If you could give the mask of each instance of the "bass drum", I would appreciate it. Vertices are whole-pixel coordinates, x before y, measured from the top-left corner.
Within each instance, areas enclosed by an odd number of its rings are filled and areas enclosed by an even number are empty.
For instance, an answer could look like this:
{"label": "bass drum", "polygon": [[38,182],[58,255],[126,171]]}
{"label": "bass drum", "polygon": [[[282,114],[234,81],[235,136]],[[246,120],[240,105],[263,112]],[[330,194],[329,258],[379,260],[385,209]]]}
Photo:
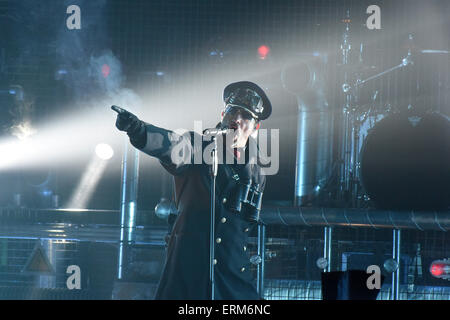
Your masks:
{"label": "bass drum", "polygon": [[361,149],[360,160],[360,176],[362,185],[370,199],[374,201],[378,209],[387,209],[444,210],[449,208],[450,204],[450,122],[448,118],[438,113],[426,113],[421,116],[413,116],[399,113],[387,116],[374,125],[369,131]]}

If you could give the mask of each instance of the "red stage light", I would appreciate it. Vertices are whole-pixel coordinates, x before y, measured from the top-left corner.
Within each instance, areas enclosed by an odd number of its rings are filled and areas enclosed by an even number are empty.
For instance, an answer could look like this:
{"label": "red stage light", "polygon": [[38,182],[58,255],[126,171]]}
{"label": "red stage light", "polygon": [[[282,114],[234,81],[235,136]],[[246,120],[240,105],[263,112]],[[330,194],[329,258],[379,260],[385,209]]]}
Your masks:
{"label": "red stage light", "polygon": [[102,66],[102,70],[101,71],[104,77],[104,78],[108,77],[109,73],[110,73],[110,69],[109,65],[105,64]]}
{"label": "red stage light", "polygon": [[263,45],[258,48],[258,54],[260,59],[265,59],[269,53],[270,52],[270,48],[268,46],[264,45]]}
{"label": "red stage light", "polygon": [[432,275],[433,276],[437,278],[450,280],[450,259],[445,259],[441,260],[436,260],[431,263],[430,268],[429,270]]}
{"label": "red stage light", "polygon": [[432,270],[430,270],[433,276],[440,276],[444,274],[444,264],[440,264],[439,263],[435,264],[432,264],[431,269]]}

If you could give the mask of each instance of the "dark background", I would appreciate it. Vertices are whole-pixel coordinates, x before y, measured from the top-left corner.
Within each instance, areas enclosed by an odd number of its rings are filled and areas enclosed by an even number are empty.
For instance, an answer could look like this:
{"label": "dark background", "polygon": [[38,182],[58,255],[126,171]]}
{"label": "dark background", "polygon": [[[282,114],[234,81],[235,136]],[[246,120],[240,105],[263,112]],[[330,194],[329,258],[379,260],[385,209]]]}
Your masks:
{"label": "dark background", "polygon": [[[342,80],[340,46],[345,25],[342,21],[349,9],[351,19],[350,30],[353,62],[358,58],[360,45],[365,46],[362,54],[364,65],[373,67],[368,76],[399,64],[411,46],[426,49],[449,49],[448,1],[171,1],[113,1],[0,1],[1,69],[0,81],[3,85],[20,84],[32,103],[34,121],[38,124],[51,115],[62,114],[74,108],[107,108],[103,105],[83,106],[82,102],[108,93],[109,89],[84,72],[90,58],[110,53],[120,61],[122,67],[117,72],[122,80],[121,87],[133,90],[143,101],[141,113],[146,121],[173,129],[179,127],[191,128],[194,120],[205,120],[205,124],[215,125],[221,110],[221,93],[228,80],[253,80],[265,87],[274,107],[273,116],[262,125],[266,128],[278,128],[280,132],[280,169],[278,175],[269,177],[264,201],[292,201],[295,171],[296,98],[282,89],[280,72],[285,61],[306,55],[327,55],[326,86],[328,106],[338,114],[342,108],[341,86]],[[404,107],[414,96],[414,77],[426,84],[426,102],[419,105],[449,114],[448,55],[422,55],[412,71],[394,72],[368,84],[361,96],[367,101],[375,89],[380,91],[377,103],[383,105],[389,103],[399,108]],[[170,180],[154,160],[142,155],[141,160],[140,183],[139,204],[140,209],[152,209],[161,196],[170,196],[171,189]],[[88,206],[97,209],[117,209],[120,189],[120,156],[116,156],[110,164]],[[35,179],[48,182],[48,188],[66,202],[85,164],[72,162],[69,171],[66,166],[48,168],[35,173]],[[367,5],[376,4],[381,8],[381,30],[368,30],[365,25]],[[68,30],[65,25],[68,15],[64,11],[71,3],[81,7],[81,30]],[[26,200],[30,207],[45,206],[45,201],[30,195]],[[260,45],[270,46],[267,59],[259,59],[257,50]],[[22,172],[24,181],[21,186],[35,193],[29,182],[29,171]],[[254,74],[239,73],[242,65]],[[68,72],[60,77],[54,75],[62,68]],[[10,202],[11,195],[4,195],[3,204]],[[408,42],[408,34],[414,34],[414,43]],[[2,179],[7,179],[8,173],[1,172]],[[116,75],[112,65],[110,77]],[[198,108],[191,106],[200,101]]]}
{"label": "dark background", "polygon": [[[262,127],[280,129],[280,169],[277,175],[268,177],[263,203],[291,204],[294,196],[297,122],[297,102],[294,96],[283,89],[280,76],[283,66],[310,57],[326,57],[325,89],[328,106],[336,115],[342,112],[342,62],[341,47],[347,9],[350,13],[351,61],[355,64],[361,56],[367,77],[399,64],[409,49],[416,52],[425,49],[450,50],[450,2],[405,0],[385,1],[305,1],[174,1],[76,0],[70,1],[0,0],[0,125],[10,126],[15,101],[8,91],[11,85],[22,86],[33,124],[45,126],[48,120],[64,116],[72,112],[105,112],[111,120],[110,128],[105,130],[106,137],[116,131],[106,97],[121,101],[123,94],[142,101],[139,115],[148,122],[172,129],[183,128],[192,129],[194,120],[203,120],[206,127],[216,125],[222,109],[221,95],[225,85],[236,80],[252,80],[264,87],[273,104],[273,114]],[[80,213],[33,211],[51,206],[50,194],[59,194],[61,207],[67,203],[90,159],[89,149],[100,141],[86,141],[86,157],[81,161],[62,161],[50,166],[0,170],[0,272],[0,298],[92,298],[86,290],[78,293],[65,291],[66,265],[79,264],[84,272],[82,288],[95,291],[95,298],[110,298],[117,275],[119,214],[100,212]],[[305,296],[305,286],[318,294],[320,270],[316,265],[317,258],[323,255],[324,231],[321,227],[290,227],[268,226],[266,241],[266,285],[268,297],[276,299],[320,299],[319,295]],[[361,104],[367,104],[375,90],[379,91],[376,105],[383,108],[389,105],[403,111],[411,102],[418,111],[431,110],[450,116],[449,56],[444,54],[424,54],[417,56],[413,67],[396,71],[366,85],[361,94]],[[156,286],[163,263],[166,221],[156,218],[152,211],[161,198],[172,196],[171,177],[163,171],[157,160],[142,154],[140,160],[138,209],[147,212],[137,217],[137,238],[133,253],[137,277],[149,297]],[[449,295],[446,280],[433,278],[427,269],[433,260],[448,257],[448,232],[436,231],[402,230],[401,283],[408,299],[445,298]],[[392,255],[392,230],[350,227],[333,229],[334,270],[343,269],[343,256],[347,258],[347,268],[363,268],[372,263],[380,265]],[[121,169],[120,140],[115,155],[109,162],[86,208],[119,210]],[[21,272],[38,241],[53,255],[56,274],[53,280]],[[381,8],[381,30],[368,30],[366,8],[374,3]],[[67,7],[74,4],[81,8],[81,30],[66,29]],[[110,74],[102,79],[102,69],[92,67],[92,58],[110,65]],[[23,208],[13,208],[13,194],[23,193]],[[268,57],[260,59],[257,50],[262,44],[271,48]],[[383,299],[389,295],[391,277],[387,274]],[[256,235],[252,234],[249,251],[256,252]],[[418,276],[417,257],[422,257],[420,269],[424,275]],[[58,239],[59,231],[67,235],[66,239]],[[130,287],[130,295],[140,290]],[[8,138],[8,133],[3,131],[1,138]],[[414,35],[413,41],[408,40],[409,33]]]}

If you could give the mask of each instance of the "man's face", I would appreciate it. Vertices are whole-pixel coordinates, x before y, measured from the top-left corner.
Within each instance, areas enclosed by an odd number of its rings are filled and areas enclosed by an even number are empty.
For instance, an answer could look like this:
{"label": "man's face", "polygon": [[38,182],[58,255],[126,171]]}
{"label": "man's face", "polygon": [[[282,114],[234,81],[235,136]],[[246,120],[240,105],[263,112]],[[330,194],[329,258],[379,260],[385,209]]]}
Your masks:
{"label": "man's face", "polygon": [[226,136],[226,144],[228,148],[244,148],[250,135],[257,130],[256,127],[256,121],[249,112],[243,109],[236,107],[228,107],[223,115],[222,121],[222,125],[230,129],[233,129],[233,133]]}

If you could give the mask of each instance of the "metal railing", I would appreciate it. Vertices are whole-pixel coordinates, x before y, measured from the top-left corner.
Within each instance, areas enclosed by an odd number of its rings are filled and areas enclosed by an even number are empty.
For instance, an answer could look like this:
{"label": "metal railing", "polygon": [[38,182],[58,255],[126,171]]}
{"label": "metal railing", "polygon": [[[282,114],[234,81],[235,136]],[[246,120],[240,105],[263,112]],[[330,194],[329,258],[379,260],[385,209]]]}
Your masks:
{"label": "metal railing", "polygon": [[[410,280],[411,275],[406,271],[405,257],[414,256],[413,245],[422,243],[422,253],[437,258],[447,258],[449,246],[450,212],[384,211],[379,210],[272,206],[264,206],[261,215],[261,221],[254,235],[253,253],[260,256],[259,263],[254,267],[258,290],[264,299],[321,299],[321,293],[317,278],[300,275],[293,275],[282,268],[298,269],[298,261],[283,262],[279,267],[278,277],[272,276],[275,258],[273,248],[277,242],[283,244],[277,249],[280,256],[290,250],[298,255],[303,246],[307,252],[317,249],[313,256],[325,258],[328,264],[320,271],[344,270],[343,256],[348,257],[350,253],[343,251],[357,251],[361,243],[374,250],[380,247],[385,257],[395,260],[398,266],[381,289],[378,299],[441,299],[450,298],[449,292],[450,282],[444,281],[431,283],[429,279],[416,284]],[[0,212],[0,238],[21,240],[43,239],[61,241],[118,242],[120,237],[119,210],[85,210],[81,211],[49,209],[43,210],[3,208]],[[137,211],[136,244],[164,247],[166,230],[163,223],[156,225],[151,224],[154,214],[148,211]],[[313,264],[304,267],[314,269],[313,273],[317,275],[320,269]],[[426,262],[421,271],[428,274]],[[349,241],[347,250],[340,247]],[[272,228],[278,228],[277,234],[273,233]],[[314,240],[315,248],[310,247]],[[299,233],[292,235],[293,230]],[[360,252],[368,252],[366,248]]]}

